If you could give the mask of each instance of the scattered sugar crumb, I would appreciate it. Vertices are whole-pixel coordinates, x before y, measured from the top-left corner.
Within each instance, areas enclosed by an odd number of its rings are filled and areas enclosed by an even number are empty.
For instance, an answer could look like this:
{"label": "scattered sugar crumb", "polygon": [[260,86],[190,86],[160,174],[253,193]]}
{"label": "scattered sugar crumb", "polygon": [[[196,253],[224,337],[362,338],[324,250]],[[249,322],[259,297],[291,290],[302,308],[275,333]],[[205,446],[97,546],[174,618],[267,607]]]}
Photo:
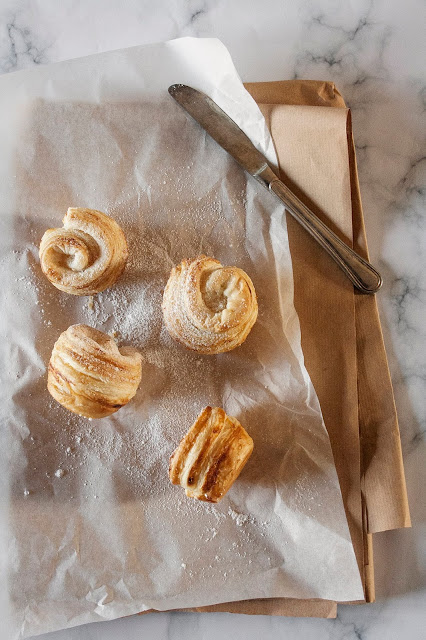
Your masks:
{"label": "scattered sugar crumb", "polygon": [[65,474],[65,470],[60,468],[56,470],[54,475],[58,478],[62,478]]}
{"label": "scattered sugar crumb", "polygon": [[248,515],[239,513],[235,511],[230,507],[229,506],[228,513],[235,522],[237,526],[241,526],[245,524],[248,521],[249,517]]}

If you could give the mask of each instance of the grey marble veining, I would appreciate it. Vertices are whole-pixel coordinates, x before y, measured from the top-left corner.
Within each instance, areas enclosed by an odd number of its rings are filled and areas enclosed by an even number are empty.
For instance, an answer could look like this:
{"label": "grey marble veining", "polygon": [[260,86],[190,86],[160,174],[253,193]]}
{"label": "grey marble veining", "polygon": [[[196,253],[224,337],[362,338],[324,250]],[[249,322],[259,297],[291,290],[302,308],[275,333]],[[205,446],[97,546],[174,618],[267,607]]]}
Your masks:
{"label": "grey marble veining", "polygon": [[365,607],[340,606],[336,621],[234,616],[227,614],[158,614],[87,626],[43,636],[48,640],[81,640],[91,638],[148,638],[180,640],[189,636],[206,640],[217,638],[273,639],[279,638],[388,640],[406,638],[415,640],[425,637],[424,540],[426,514],[423,490],[425,485],[426,377],[426,336],[425,313],[426,294],[425,139],[425,47],[423,43],[424,5],[420,0],[354,0],[342,3],[337,0],[267,0],[260,2],[241,0],[156,0],[60,0],[0,0],[0,69],[2,73],[103,51],[183,36],[218,37],[227,45],[243,80],[252,81],[297,78],[327,79],[336,82],[352,111],[361,188],[371,257],[383,274],[385,283],[378,299],[400,422],[413,529],[375,535],[375,560],[378,603]]}

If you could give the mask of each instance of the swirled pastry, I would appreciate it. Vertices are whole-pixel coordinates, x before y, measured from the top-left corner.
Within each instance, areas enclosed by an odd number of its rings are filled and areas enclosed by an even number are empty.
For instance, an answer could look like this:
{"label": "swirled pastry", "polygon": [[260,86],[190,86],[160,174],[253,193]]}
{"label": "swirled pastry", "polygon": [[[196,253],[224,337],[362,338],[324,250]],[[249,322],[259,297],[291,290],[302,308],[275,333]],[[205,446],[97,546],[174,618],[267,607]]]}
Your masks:
{"label": "swirled pastry", "polygon": [[141,379],[141,354],[131,347],[118,348],[114,340],[104,333],[84,324],[78,324],[71,326],[60,335],[53,348],[48,370],[48,389],[53,398],[70,411],[89,418],[102,418],[115,412],[129,401],[135,394]]}
{"label": "swirled pastry", "polygon": [[190,349],[205,354],[215,354],[232,350],[244,342],[256,320],[258,311],[257,299],[253,283],[244,271],[236,267],[224,267],[218,260],[202,255],[193,260],[185,259],[172,270],[164,292],[162,306],[165,326],[172,337]]}
{"label": "swirled pastry", "polygon": [[180,485],[185,489],[186,495],[203,501],[218,502],[226,493],[239,475],[251,454],[253,449],[253,441],[239,422],[235,418],[228,416],[222,408],[212,408],[208,406],[201,413],[170,458],[169,476],[172,483]]}
{"label": "swirled pastry", "polygon": [[99,211],[82,208],[69,208],[63,220],[63,228],[49,229],[43,235],[40,246],[39,253],[42,271],[54,286],[61,290],[74,295],[92,295],[102,291],[114,284],[124,270],[128,255],[127,243],[122,229],[112,218]]}

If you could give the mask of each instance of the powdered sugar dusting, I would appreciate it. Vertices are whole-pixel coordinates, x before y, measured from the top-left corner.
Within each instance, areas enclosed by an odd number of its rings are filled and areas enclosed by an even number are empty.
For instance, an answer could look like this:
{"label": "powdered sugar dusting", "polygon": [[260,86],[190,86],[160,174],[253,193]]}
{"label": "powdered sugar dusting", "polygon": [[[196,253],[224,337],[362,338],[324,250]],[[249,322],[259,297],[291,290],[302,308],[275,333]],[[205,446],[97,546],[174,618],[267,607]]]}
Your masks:
{"label": "powdered sugar dusting", "polygon": [[[344,551],[349,543],[341,526],[330,542],[326,527],[340,498],[337,481],[331,473],[332,457],[318,411],[309,404],[304,373],[282,327],[296,327],[284,295],[291,287],[291,270],[281,209],[266,201],[230,158],[198,130],[170,100],[155,104],[37,104],[17,159],[20,198],[15,207],[26,214],[17,218],[13,250],[1,264],[6,272],[15,274],[7,300],[14,321],[10,325],[12,350],[7,372],[14,385],[9,398],[14,459],[10,518],[21,560],[18,586],[35,584],[31,560],[35,540],[45,562],[41,574],[64,561],[67,578],[114,585],[114,598],[141,600],[155,608],[183,593],[191,598],[213,584],[216,593],[239,594],[242,588],[272,578],[272,591],[285,563],[290,575],[299,575],[300,558],[311,557],[303,526],[298,527],[297,544],[287,512],[293,499],[292,517],[320,521],[321,553],[330,558],[332,544]],[[173,341],[164,327],[161,308],[163,291],[173,265],[202,253],[243,269],[253,281],[259,300],[260,316],[244,345],[218,357],[198,355]],[[128,344],[139,350],[143,356],[141,385],[132,401],[108,418],[91,421],[66,411],[46,391],[46,368],[55,340],[69,325],[84,322],[111,335],[119,346]],[[53,287],[41,273],[37,253],[41,236],[48,227],[58,227],[68,205],[85,206],[106,212],[121,225],[130,247],[126,270],[113,287],[90,298],[66,295]],[[247,429],[255,444],[253,455],[223,501],[212,505],[187,498],[182,488],[169,483],[168,458],[203,407],[221,406]],[[94,588],[84,602],[103,600]],[[31,508],[40,518],[27,517]],[[308,587],[312,571],[304,574]]]}

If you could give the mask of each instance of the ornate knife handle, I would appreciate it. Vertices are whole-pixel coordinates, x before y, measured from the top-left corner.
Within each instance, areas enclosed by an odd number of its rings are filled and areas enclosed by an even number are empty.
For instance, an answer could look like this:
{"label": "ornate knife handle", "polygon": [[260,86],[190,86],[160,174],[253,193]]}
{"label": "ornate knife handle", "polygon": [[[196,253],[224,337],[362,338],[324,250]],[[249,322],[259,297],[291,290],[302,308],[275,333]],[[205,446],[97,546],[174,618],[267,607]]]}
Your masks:
{"label": "ornate knife handle", "polygon": [[[266,181],[270,190],[281,200],[289,212],[316,240],[334,260],[358,290],[366,294],[374,294],[379,290],[382,284],[381,275],[365,260],[349,247],[318,218],[285,184],[274,175],[273,179]],[[259,178],[267,177],[260,173]]]}

